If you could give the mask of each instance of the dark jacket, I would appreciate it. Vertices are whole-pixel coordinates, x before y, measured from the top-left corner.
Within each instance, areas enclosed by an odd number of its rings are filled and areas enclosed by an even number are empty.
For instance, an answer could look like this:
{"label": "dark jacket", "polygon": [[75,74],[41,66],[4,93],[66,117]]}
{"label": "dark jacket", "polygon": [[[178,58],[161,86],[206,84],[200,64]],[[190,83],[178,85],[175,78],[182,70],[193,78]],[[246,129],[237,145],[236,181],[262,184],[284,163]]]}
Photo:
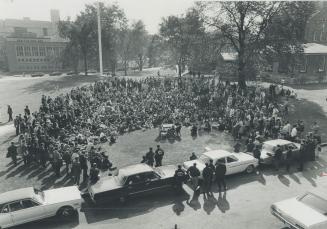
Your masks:
{"label": "dark jacket", "polygon": [[223,164],[217,164],[215,171],[216,177],[218,179],[224,178],[224,177],[226,173],[226,166]]}

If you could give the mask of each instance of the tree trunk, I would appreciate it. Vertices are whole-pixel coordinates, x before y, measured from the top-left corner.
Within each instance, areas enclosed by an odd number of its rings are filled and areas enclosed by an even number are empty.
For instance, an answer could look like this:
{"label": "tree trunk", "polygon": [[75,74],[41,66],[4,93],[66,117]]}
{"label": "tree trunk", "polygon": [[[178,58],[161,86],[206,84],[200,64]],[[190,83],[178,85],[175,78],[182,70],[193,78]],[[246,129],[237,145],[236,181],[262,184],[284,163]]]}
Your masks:
{"label": "tree trunk", "polygon": [[143,69],[143,59],[142,55],[139,55],[139,71],[142,71]]}
{"label": "tree trunk", "polygon": [[125,59],[124,64],[124,75],[127,76],[127,61]]}
{"label": "tree trunk", "polygon": [[84,66],[85,76],[89,75],[88,74],[87,61],[87,56],[85,52],[83,56],[84,56]]}

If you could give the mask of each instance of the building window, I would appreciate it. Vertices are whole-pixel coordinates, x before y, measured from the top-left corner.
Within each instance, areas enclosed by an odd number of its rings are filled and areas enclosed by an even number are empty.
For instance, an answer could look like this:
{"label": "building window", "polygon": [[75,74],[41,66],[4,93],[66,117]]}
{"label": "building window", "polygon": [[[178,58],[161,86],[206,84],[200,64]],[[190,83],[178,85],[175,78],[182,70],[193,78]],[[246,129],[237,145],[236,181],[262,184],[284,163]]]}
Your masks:
{"label": "building window", "polygon": [[53,55],[53,51],[52,47],[47,47],[47,56],[52,56]]}
{"label": "building window", "polygon": [[32,56],[39,56],[39,54],[38,47],[32,47]]}
{"label": "building window", "polygon": [[45,47],[39,47],[39,55],[41,56],[45,56]]}
{"label": "building window", "polygon": [[54,55],[57,57],[59,57],[59,48],[58,47],[54,47]]}
{"label": "building window", "polygon": [[299,71],[302,73],[305,73],[307,70],[306,65],[307,67],[307,57],[306,56],[302,56],[301,61],[300,59],[301,63],[300,61]]}
{"label": "building window", "polygon": [[48,28],[43,28],[43,36],[48,36]]}
{"label": "building window", "polygon": [[317,32],[314,32],[313,35],[313,40],[316,41],[317,41]]}
{"label": "building window", "polygon": [[16,49],[16,55],[19,56],[24,56],[24,54],[23,47],[21,46],[17,46]]}
{"label": "building window", "polygon": [[323,41],[324,40],[323,36],[323,32],[321,32],[320,35],[320,41]]}
{"label": "building window", "polygon": [[319,56],[318,68],[318,72],[324,72],[325,71],[325,67],[326,57],[324,56]]}
{"label": "building window", "polygon": [[30,47],[26,46],[24,48],[24,55],[27,56],[31,56],[31,52]]}

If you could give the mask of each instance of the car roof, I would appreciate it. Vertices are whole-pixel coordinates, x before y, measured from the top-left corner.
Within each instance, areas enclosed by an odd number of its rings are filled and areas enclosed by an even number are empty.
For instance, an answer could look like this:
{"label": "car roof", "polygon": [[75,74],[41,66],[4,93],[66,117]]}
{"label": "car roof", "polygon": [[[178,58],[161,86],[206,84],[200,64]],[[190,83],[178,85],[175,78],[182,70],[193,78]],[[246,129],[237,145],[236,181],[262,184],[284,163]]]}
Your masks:
{"label": "car roof", "polygon": [[267,144],[275,146],[280,145],[284,145],[292,143],[293,142],[287,141],[289,140],[279,139],[275,139],[273,140],[269,140],[264,142],[264,144]]}
{"label": "car roof", "polygon": [[224,157],[232,155],[233,154],[225,150],[211,150],[209,151],[208,151],[204,153],[203,154],[213,159],[220,157]]}
{"label": "car roof", "polygon": [[27,188],[23,188],[10,191],[3,193],[0,194],[0,204],[2,204],[14,201],[28,198],[32,198],[34,194],[34,190],[33,187],[29,187]]}
{"label": "car roof", "polygon": [[146,164],[141,163],[139,164],[132,165],[119,169],[119,174],[121,174],[125,176],[128,176],[137,174],[145,172],[149,172],[153,171],[153,168]]}

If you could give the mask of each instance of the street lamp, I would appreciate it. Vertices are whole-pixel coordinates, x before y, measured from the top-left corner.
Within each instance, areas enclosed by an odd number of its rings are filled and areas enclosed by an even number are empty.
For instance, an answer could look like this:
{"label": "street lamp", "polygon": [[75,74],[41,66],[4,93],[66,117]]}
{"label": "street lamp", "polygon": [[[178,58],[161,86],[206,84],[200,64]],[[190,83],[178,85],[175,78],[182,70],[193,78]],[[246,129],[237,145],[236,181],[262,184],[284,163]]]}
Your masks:
{"label": "street lamp", "polygon": [[98,26],[98,37],[99,53],[99,58],[100,72],[101,77],[103,75],[103,71],[102,54],[102,48],[101,31],[101,23],[100,6],[100,2],[98,2],[97,6],[97,10]]}

